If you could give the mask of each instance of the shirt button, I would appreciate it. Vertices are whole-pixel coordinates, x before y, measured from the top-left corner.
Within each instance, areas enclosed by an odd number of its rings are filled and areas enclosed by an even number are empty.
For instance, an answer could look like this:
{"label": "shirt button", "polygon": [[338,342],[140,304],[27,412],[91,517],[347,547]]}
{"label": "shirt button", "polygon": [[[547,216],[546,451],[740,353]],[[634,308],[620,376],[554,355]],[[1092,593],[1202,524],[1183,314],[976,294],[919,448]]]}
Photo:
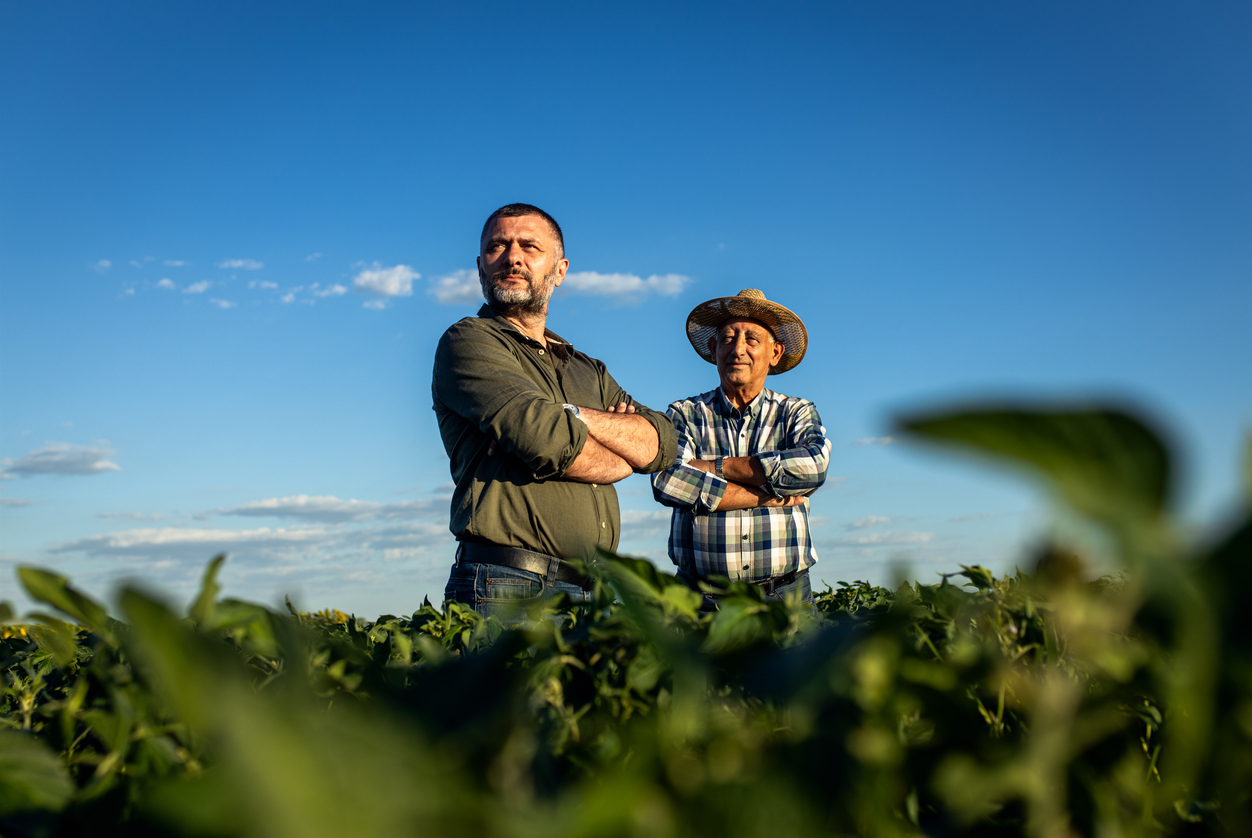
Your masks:
{"label": "shirt button", "polygon": [[602,520],[602,528],[606,528],[606,522],[603,522]]}
{"label": "shirt button", "polygon": [[591,484],[592,489],[593,488],[597,488],[598,486],[598,484],[594,484],[595,483]]}
{"label": "shirt button", "polygon": [[538,354],[543,355],[545,354],[545,350],[541,349],[539,351],[538,349]]}
{"label": "shirt button", "polygon": [[742,538],[742,540],[746,540],[748,539],[748,535],[743,535]]}

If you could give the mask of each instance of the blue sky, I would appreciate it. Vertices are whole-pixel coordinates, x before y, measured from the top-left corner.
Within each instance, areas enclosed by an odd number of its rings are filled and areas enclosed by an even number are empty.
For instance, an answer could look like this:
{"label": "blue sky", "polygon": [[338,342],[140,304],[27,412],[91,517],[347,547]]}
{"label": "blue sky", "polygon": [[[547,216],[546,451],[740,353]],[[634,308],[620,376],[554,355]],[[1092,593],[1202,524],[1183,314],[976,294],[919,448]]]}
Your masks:
{"label": "blue sky", "polygon": [[[700,301],[754,286],[803,316],[812,336],[807,360],[770,386],[816,402],[834,445],[830,482],[812,501],[821,579],[890,581],[894,562],[925,582],[969,562],[1009,571],[1052,524],[1048,500],[1020,479],[887,439],[899,411],[994,397],[1123,400],[1144,407],[1173,436],[1183,459],[1182,511],[1198,527],[1222,520],[1237,493],[1236,462],[1252,419],[1252,340],[1252,14],[1246,4],[1078,3],[600,4],[36,3],[0,2],[0,552],[0,597],[20,600],[11,573],[19,562],[58,568],[101,595],[128,578],[185,598],[215,551],[232,553],[223,577],[228,594],[271,603],[287,592],[303,607],[404,614],[441,594],[452,552],[447,526],[448,469],[429,402],[432,351],[444,327],[475,310],[473,268],[481,222],[496,206],[521,199],[545,207],[564,225],[573,280],[553,298],[549,327],[606,364],[633,395],[654,408],[714,386],[717,378],[682,336],[685,314]],[[622,550],[665,563],[666,514],[637,476],[619,486],[625,522]]]}

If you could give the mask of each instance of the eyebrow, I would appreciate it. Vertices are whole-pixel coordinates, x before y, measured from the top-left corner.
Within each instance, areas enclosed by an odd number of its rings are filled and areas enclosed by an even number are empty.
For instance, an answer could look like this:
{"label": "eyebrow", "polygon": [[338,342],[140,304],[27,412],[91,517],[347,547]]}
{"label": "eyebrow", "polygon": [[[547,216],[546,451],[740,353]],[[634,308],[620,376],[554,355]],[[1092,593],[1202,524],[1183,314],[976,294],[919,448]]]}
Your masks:
{"label": "eyebrow", "polygon": [[485,242],[484,247],[489,247],[495,244],[508,244],[510,241],[515,240],[524,244],[541,244],[540,239],[530,236],[520,236],[515,239],[511,239],[500,236],[496,236],[489,239]]}

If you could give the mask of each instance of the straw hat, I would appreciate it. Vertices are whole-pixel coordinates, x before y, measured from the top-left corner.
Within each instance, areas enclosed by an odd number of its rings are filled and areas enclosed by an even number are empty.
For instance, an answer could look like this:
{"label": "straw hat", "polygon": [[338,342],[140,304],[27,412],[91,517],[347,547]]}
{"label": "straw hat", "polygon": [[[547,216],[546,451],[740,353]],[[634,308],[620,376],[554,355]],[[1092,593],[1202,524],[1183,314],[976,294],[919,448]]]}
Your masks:
{"label": "straw hat", "polygon": [[770,374],[783,373],[799,364],[807,351],[807,330],[799,317],[785,307],[767,300],[762,291],[755,289],[744,289],[737,296],[712,299],[695,307],[688,316],[686,326],[688,339],[699,355],[710,363],[716,363],[708,344],[709,338],[715,337],[721,324],[731,318],[751,318],[763,323],[773,332],[775,339],[785,345],[785,353],[777,364],[769,369]]}

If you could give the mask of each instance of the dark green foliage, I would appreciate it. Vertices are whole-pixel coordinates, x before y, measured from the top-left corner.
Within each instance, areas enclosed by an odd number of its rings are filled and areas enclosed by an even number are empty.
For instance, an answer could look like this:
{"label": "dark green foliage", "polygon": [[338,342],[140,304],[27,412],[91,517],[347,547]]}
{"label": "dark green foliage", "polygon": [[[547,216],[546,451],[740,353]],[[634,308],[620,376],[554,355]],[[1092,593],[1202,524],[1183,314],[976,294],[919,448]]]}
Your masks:
{"label": "dark green foliage", "polygon": [[1252,617],[1239,604],[1252,574],[1252,526],[1245,521],[1228,536],[1196,552],[1180,547],[1167,519],[1168,461],[1157,437],[1130,416],[1111,412],[980,411],[906,423],[911,430],[1029,465],[1076,511],[1109,530],[1127,567],[1121,575],[1089,580],[1080,557],[1052,545],[1038,551],[1031,573],[998,579],[981,567],[963,567],[933,585],[906,584],[893,591],[859,582],[818,593],[818,614],[767,601],[751,585],[730,585],[715,617],[698,613],[699,596],[646,561],[606,556],[588,569],[598,580],[594,606],[577,609],[559,600],[512,630],[452,603],[370,621],[331,612],[279,614],[254,604],[218,599],[217,557],[186,617],[135,589],[121,593],[119,621],[61,577],[28,567],[19,572],[29,594],[73,620],[31,614],[0,638],[0,834],[7,836],[154,835],[302,838],[425,834],[535,836],[648,835],[1252,835]]}

